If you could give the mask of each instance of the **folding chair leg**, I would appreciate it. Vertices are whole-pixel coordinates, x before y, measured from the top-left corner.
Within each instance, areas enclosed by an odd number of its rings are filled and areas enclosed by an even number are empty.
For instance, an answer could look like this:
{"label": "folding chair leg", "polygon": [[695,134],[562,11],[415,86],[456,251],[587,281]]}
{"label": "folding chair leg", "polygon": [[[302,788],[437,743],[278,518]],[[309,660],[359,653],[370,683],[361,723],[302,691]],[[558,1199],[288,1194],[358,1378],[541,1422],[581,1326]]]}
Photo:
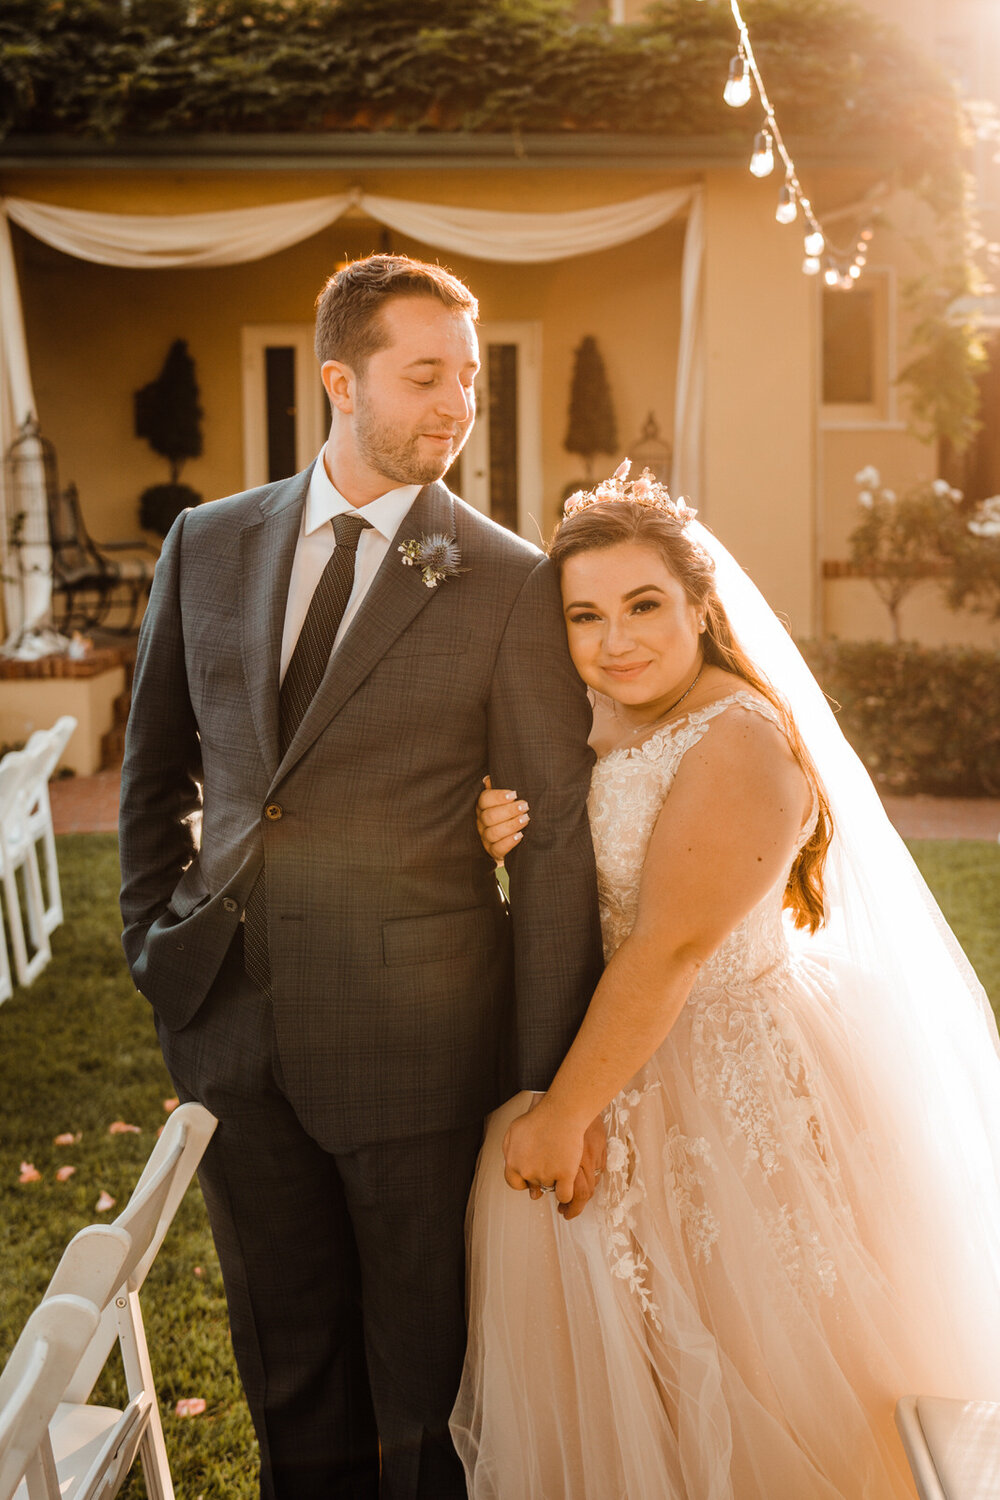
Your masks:
{"label": "folding chair leg", "polygon": [[13,983],[6,939],[2,930],[2,916],[0,916],[0,1003],[11,997],[13,993]]}
{"label": "folding chair leg", "polygon": [[42,796],[46,820],[40,840],[45,873],[45,893],[43,901],[43,920],[45,934],[51,934],[64,920],[57,856],[47,788],[43,788]]}
{"label": "folding chair leg", "polygon": [[27,1490],[28,1500],[59,1500],[61,1492],[51,1442],[46,1433],[23,1474]]}
{"label": "folding chair leg", "polygon": [[29,929],[36,950],[29,960],[17,884],[16,873],[7,859],[3,873],[3,885],[6,898],[8,923],[14,956],[14,966],[19,982],[26,986],[31,984],[51,958],[51,949],[41,916],[42,904],[41,882],[36,855],[32,844],[24,864],[29,925]]}
{"label": "folding chair leg", "polygon": [[139,1448],[145,1480],[148,1500],[175,1500],[159,1407],[155,1394],[155,1387],[137,1292],[128,1292],[126,1301],[121,1293],[117,1303],[122,1358],[127,1388],[132,1391],[142,1388],[153,1396],[149,1420]]}

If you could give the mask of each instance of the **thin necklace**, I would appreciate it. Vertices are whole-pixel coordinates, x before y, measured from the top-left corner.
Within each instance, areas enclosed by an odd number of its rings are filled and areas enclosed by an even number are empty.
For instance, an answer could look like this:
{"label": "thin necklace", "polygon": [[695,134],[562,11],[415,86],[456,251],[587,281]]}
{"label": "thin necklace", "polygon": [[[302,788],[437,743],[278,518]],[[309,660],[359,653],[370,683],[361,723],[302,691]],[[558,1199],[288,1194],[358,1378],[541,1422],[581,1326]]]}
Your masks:
{"label": "thin necklace", "polygon": [[640,725],[634,729],[627,731],[628,735],[633,737],[645,730],[650,729],[664,721],[689,695],[697,684],[705,668],[704,658],[696,675],[688,687],[675,702],[656,719]]}

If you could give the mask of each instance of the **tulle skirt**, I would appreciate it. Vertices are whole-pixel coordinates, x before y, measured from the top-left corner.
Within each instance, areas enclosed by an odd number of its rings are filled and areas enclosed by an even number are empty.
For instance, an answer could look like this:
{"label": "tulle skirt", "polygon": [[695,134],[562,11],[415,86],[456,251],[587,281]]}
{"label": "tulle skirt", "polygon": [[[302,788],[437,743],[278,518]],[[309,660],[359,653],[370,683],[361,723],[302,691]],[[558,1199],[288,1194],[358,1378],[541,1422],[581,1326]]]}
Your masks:
{"label": "tulle skirt", "polygon": [[501,1145],[509,1121],[528,1106],[526,1094],[507,1103],[489,1122],[468,1213],[470,1348],[451,1426],[474,1500],[890,1500],[915,1494],[892,1417],[896,1400],[906,1392],[1000,1398],[1000,1315],[996,1266],[975,1233],[976,1204],[950,1192],[947,1161],[937,1159],[926,1107],[898,1066],[893,1041],[870,1024],[880,999],[856,973],[809,960],[794,962],[746,988],[708,988],[692,996],[665,1045],[608,1109],[609,1155],[595,1198],[579,1220],[563,1222],[549,1194],[536,1202],[504,1185]]}

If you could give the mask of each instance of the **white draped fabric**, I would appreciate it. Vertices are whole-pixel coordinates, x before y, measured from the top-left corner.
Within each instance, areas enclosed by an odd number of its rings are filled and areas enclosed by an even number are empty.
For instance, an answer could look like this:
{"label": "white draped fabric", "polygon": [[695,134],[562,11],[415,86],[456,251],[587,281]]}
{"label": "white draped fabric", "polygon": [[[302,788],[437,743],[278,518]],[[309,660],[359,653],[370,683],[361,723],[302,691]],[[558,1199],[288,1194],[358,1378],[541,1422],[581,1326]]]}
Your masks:
{"label": "white draped fabric", "polygon": [[[241,209],[174,215],[132,215],[95,212],[10,197],[0,200],[0,443],[5,452],[26,415],[35,411],[24,325],[8,221],[64,253],[101,264],[146,269],[219,266],[265,258],[319,232],[353,208],[424,244],[479,259],[520,264],[541,263],[610,248],[649,232],[686,211],[688,216],[682,273],[680,338],[675,416],[675,481],[696,497],[700,479],[700,434],[704,364],[701,352],[701,271],[703,255],[703,222],[700,187],[687,186],[586,209],[547,213],[513,212],[410,201],[360,191]],[[4,586],[8,634],[43,623],[51,605],[48,565],[32,574],[32,593],[24,609],[8,583]],[[5,555],[8,526],[4,505],[0,551]],[[33,518],[31,534],[44,534],[44,517]]]}

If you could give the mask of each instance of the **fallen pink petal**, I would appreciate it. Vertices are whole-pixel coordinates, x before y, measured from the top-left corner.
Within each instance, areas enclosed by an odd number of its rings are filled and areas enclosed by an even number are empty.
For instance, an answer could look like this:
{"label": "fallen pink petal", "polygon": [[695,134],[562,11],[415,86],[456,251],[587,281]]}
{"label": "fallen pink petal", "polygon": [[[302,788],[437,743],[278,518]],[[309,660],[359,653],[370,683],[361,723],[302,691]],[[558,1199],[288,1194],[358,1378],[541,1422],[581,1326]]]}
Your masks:
{"label": "fallen pink petal", "polygon": [[95,1210],[100,1213],[106,1212],[115,1205],[116,1199],[104,1190],[102,1190],[95,1205]]}
{"label": "fallen pink petal", "polygon": [[56,1175],[56,1179],[61,1182],[68,1181],[77,1170],[75,1166],[71,1165],[64,1165],[57,1170]]}
{"label": "fallen pink petal", "polygon": [[197,1416],[204,1413],[206,1409],[206,1399],[200,1398],[182,1398],[176,1403],[175,1414],[179,1417]]}
{"label": "fallen pink petal", "polygon": [[41,1180],[41,1174],[31,1162],[21,1161],[20,1168],[19,1183],[25,1184]]}
{"label": "fallen pink petal", "polygon": [[75,1145],[80,1141],[82,1132],[64,1132],[55,1136],[53,1143],[55,1146],[62,1147]]}
{"label": "fallen pink petal", "polygon": [[118,1120],[112,1123],[109,1127],[109,1135],[133,1134],[141,1134],[139,1126]]}
{"label": "fallen pink petal", "polygon": [[167,1098],[162,1101],[163,1108],[166,1113],[170,1113],[179,1106],[179,1100],[176,1096],[175,1097]]}
{"label": "fallen pink petal", "polygon": [[200,1265],[196,1265],[193,1269],[193,1273],[196,1278],[199,1278],[203,1277],[204,1273],[203,1269]]}

